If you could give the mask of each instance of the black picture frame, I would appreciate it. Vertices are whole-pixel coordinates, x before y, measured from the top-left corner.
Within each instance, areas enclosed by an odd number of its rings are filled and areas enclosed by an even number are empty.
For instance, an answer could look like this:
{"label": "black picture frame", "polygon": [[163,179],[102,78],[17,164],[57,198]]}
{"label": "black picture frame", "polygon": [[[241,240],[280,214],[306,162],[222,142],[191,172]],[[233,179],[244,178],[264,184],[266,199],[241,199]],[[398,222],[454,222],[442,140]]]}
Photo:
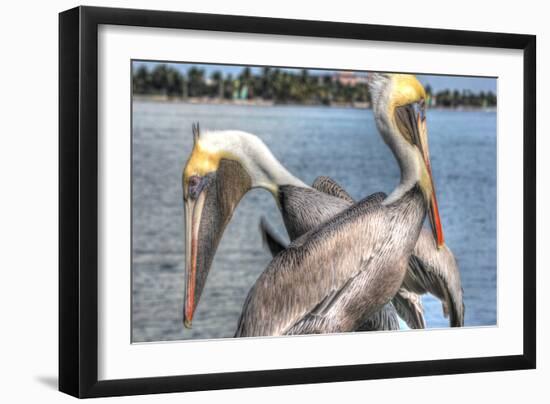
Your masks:
{"label": "black picture frame", "polygon": [[[315,383],[525,369],[534,369],[536,365],[536,106],[536,36],[526,35],[328,22],[143,10],[78,7],[59,14],[59,390],[77,397],[95,397]],[[98,381],[98,156],[98,28],[100,24],[202,30],[399,42],[518,49],[523,51],[524,71],[523,109],[524,169],[523,209],[523,351],[521,355],[327,367],[305,368],[212,374],[204,374]]]}

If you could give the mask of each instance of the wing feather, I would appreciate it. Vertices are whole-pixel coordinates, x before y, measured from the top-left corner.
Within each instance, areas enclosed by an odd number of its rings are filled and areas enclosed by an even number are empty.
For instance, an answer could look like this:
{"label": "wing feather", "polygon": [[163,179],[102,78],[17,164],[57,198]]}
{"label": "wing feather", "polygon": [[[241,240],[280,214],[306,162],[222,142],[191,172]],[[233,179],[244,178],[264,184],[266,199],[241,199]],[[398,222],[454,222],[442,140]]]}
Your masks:
{"label": "wing feather", "polygon": [[[452,251],[446,246],[438,250],[432,235],[427,229],[423,229],[410,260],[408,272],[403,287],[393,301],[399,315],[411,329],[425,328],[424,310],[419,295],[430,293],[438,298],[441,302],[444,315],[449,318],[451,327],[463,326],[465,309],[463,301],[463,292],[461,284],[459,269]],[[319,190],[353,203],[355,202],[348,193],[335,181],[329,177],[321,176],[315,180],[313,187]],[[379,193],[384,199],[385,194]]]}
{"label": "wing feather", "polygon": [[266,248],[267,247],[273,257],[275,256],[286,248],[286,244],[279,235],[278,235],[267,221],[266,217],[261,217],[259,227],[262,238],[263,244]]}
{"label": "wing feather", "polygon": [[[376,240],[389,231],[382,224],[387,222],[387,211],[379,204],[373,204],[370,200],[366,199],[345,210],[291,243],[288,248],[276,255],[251,289],[244,305],[238,328],[237,336],[279,335],[309,313],[329,295],[345,286],[349,279],[357,275],[364,280],[366,275],[362,269],[372,261],[376,263],[374,267],[383,269],[384,265],[378,262],[383,255],[378,249],[386,247],[377,245]],[[356,329],[363,318],[364,307],[359,307],[352,313],[344,316],[351,330]],[[380,230],[378,234],[372,231],[359,231],[354,227],[366,225]],[[370,316],[382,305],[372,305]]]}
{"label": "wing feather", "polygon": [[[395,312],[413,329],[425,328],[424,310],[421,301],[420,294],[431,293],[441,301],[444,314],[450,317],[450,326],[462,326],[464,322],[464,311],[463,294],[458,267],[453,254],[446,246],[438,250],[431,234],[427,229],[423,229],[410,261],[406,277],[401,288],[392,301],[365,321],[359,330],[372,330],[397,329]],[[314,181],[313,188],[332,196],[338,197],[352,204],[354,202],[350,195],[335,181],[329,177],[321,176]],[[273,256],[287,248],[285,244],[263,217],[259,226],[264,241]],[[321,322],[327,321],[314,310],[310,313],[305,313],[303,317],[289,332],[295,333],[320,327]],[[379,204],[385,197],[385,193],[376,193],[365,199],[363,203],[368,206]],[[326,306],[330,299],[334,299],[335,292],[333,287],[330,292],[322,299],[317,308],[322,304]],[[301,246],[310,234],[299,237],[294,242],[294,246]]]}
{"label": "wing feather", "polygon": [[313,181],[312,188],[329,195],[345,200],[351,204],[355,203],[354,199],[350,196],[346,190],[342,187],[333,179],[327,176],[319,176]]}
{"label": "wing feather", "polygon": [[390,302],[384,306],[381,310],[372,315],[358,328],[358,331],[381,331],[398,330],[400,329],[398,317],[398,313],[394,305]]}
{"label": "wing feather", "polygon": [[419,294],[431,293],[441,301],[445,316],[449,318],[450,326],[455,327],[464,326],[464,314],[465,310],[459,269],[455,257],[447,246],[438,249],[433,236],[428,229],[423,228],[410,260],[407,274],[404,280],[403,287],[408,291]]}
{"label": "wing feather", "polygon": [[398,314],[411,329],[422,329],[426,327],[424,316],[424,311],[420,295],[409,291],[403,288],[401,288],[392,300],[392,302]]}

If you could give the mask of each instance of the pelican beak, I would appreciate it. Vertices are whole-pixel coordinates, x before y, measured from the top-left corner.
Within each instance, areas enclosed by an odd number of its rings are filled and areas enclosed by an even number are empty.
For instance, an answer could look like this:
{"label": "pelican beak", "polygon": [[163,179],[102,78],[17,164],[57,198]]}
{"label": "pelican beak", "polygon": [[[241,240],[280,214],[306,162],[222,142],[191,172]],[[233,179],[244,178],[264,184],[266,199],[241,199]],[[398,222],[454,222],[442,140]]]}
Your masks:
{"label": "pelican beak", "polygon": [[185,328],[191,328],[194,313],[202,293],[221,235],[224,226],[216,209],[217,191],[215,175],[201,179],[206,183],[196,195],[189,195],[184,199],[185,209],[185,266],[186,274],[183,322]]}
{"label": "pelican beak", "polygon": [[186,251],[186,287],[184,309],[184,326],[190,329],[192,326],[192,318],[194,313],[195,305],[196,266],[197,260],[198,230],[204,204],[204,193],[197,202],[189,200],[184,201],[185,209],[185,225],[186,229],[185,233]]}
{"label": "pelican beak", "polygon": [[429,209],[428,214],[434,238],[439,249],[445,244],[441,221],[438,206],[433,178],[430,159],[428,142],[427,127],[424,112],[417,114],[418,141],[418,145],[425,163],[427,174],[427,184],[424,184],[424,188],[428,190],[428,195]]}
{"label": "pelican beak", "polygon": [[218,170],[201,177],[194,177],[189,185],[184,181],[185,230],[186,248],[186,278],[183,322],[186,328],[191,328],[194,314],[203,290],[216,252],[226,226],[229,222],[235,208],[242,197],[250,187],[250,178],[244,174],[238,163],[223,161]]}

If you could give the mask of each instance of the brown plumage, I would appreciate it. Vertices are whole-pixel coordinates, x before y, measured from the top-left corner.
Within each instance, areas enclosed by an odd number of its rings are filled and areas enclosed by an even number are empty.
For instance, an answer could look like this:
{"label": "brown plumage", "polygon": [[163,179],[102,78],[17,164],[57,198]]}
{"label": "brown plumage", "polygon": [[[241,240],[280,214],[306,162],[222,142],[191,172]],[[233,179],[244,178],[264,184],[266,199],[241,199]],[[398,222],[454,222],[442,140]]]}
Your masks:
{"label": "brown plumage", "polygon": [[[281,212],[289,237],[293,240],[316,227],[351,205],[353,200],[342,187],[329,177],[320,176],[312,184],[313,189],[288,186],[281,187],[279,191]],[[365,322],[358,327],[357,331],[368,331],[399,330],[399,324],[397,312],[392,303],[388,303],[384,308],[372,314]],[[260,222],[260,230],[264,244],[274,256],[286,248],[285,243],[275,233],[263,217]],[[372,195],[369,200],[373,203],[380,203],[386,195],[380,193]],[[412,312],[408,317],[412,317]]]}
{"label": "brown plumage", "polygon": [[[248,336],[342,332],[355,330],[367,318],[380,309],[396,295],[404,280],[411,255],[420,235],[423,223],[428,212],[437,248],[444,247],[444,239],[432,175],[425,117],[425,90],[413,75],[369,74],[369,87],[373,101],[373,110],[378,130],[396,158],[401,171],[400,184],[380,203],[367,198],[353,205],[293,241],[287,249],[277,254],[250,291],[244,305],[236,336]],[[280,201],[285,202],[289,198],[285,191]],[[317,211],[325,212],[323,207],[316,206]]]}
{"label": "brown plumage", "polygon": [[[397,292],[405,275],[408,259],[418,237],[426,211],[421,191],[416,186],[397,202],[387,206],[367,198],[341,212],[323,224],[291,243],[287,249],[276,256],[254,285],[245,301],[236,336],[250,336],[355,331],[366,319],[384,306]],[[394,254],[396,249],[401,250],[406,254]]]}
{"label": "brown plumage", "polygon": [[410,257],[421,233],[423,223],[428,212],[437,249],[445,247],[431,170],[425,116],[425,91],[417,79],[409,75],[369,74],[369,84],[376,124],[384,140],[394,154],[401,171],[400,183],[387,198],[377,193],[352,205],[345,199],[325,194],[311,188],[285,170],[257,137],[243,132],[230,131],[201,135],[184,170],[184,196],[186,200],[186,228],[191,241],[187,288],[192,299],[186,299],[185,323],[188,327],[197,302],[193,300],[197,283],[195,273],[207,273],[220,236],[205,249],[199,245],[197,235],[204,231],[222,232],[236,204],[248,189],[242,186],[230,201],[221,202],[230,207],[212,220],[201,222],[201,215],[212,213],[206,207],[217,208],[208,202],[223,194],[223,184],[214,173],[221,169],[220,161],[227,158],[236,161],[250,178],[250,188],[260,187],[270,191],[277,200],[292,242],[287,248],[276,255],[251,289],[244,304],[236,336],[250,336],[353,331],[396,296],[406,275]]}
{"label": "brown plumage", "polygon": [[[393,305],[402,319],[413,329],[425,328],[424,312],[420,295],[427,293],[431,293],[441,301],[445,317],[449,317],[450,325],[454,327],[464,326],[464,308],[462,290],[459,269],[453,254],[447,246],[438,249],[434,239],[429,229],[423,228],[410,260],[407,274],[401,288],[392,301]],[[354,202],[352,197],[335,181],[329,177],[321,176],[314,181],[312,186],[319,191],[342,199],[350,205]],[[270,226],[262,219],[260,230],[265,243],[274,255],[286,248],[284,242],[278,237]],[[381,197],[380,201],[385,198],[386,194],[380,193]],[[374,319],[369,323],[382,324]],[[389,308],[383,315],[385,315],[390,312]]]}

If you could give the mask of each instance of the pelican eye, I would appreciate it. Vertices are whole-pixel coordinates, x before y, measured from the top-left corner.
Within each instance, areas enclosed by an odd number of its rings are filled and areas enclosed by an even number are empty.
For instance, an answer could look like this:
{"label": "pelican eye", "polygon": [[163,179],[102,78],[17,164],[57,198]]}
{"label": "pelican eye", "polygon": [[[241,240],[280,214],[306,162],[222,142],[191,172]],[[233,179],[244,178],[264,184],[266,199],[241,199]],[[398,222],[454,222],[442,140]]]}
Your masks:
{"label": "pelican eye", "polygon": [[200,176],[194,175],[190,177],[189,176],[188,185],[188,194],[192,199],[196,199],[206,184],[206,178]]}
{"label": "pelican eye", "polygon": [[191,176],[189,180],[189,187],[190,189],[194,187],[195,187],[200,184],[200,177],[198,176]]}

